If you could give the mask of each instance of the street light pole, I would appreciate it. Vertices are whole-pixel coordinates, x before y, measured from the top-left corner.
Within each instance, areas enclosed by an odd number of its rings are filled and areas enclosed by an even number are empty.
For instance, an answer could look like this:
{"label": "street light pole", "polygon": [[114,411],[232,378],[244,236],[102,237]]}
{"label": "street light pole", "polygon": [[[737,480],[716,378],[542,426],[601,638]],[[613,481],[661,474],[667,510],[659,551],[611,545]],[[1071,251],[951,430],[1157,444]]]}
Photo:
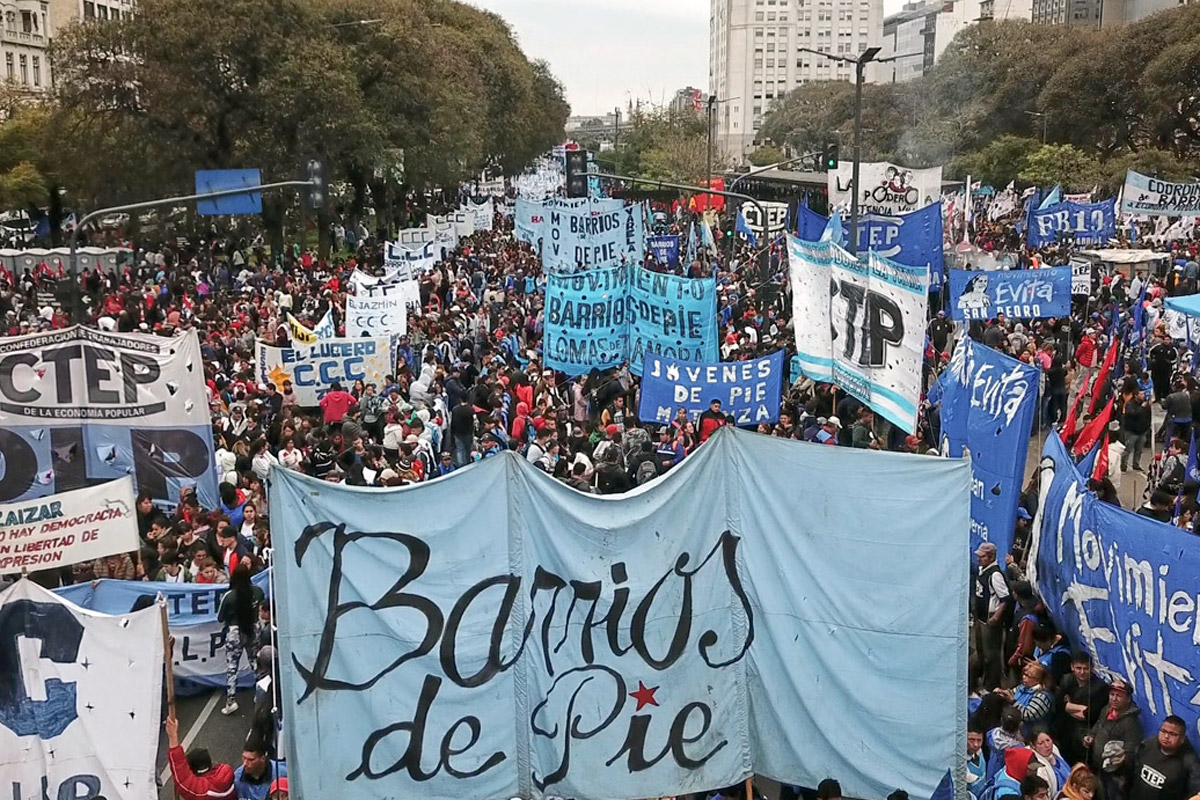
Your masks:
{"label": "street light pole", "polygon": [[[715,94],[710,94],[707,103],[707,167],[705,183],[707,187],[711,187],[712,182],[713,146],[713,121],[714,105],[717,99]],[[711,202],[711,196],[706,197],[705,209],[707,210]]]}
{"label": "street light pole", "polygon": [[1048,112],[1039,112],[1026,110],[1024,113],[1032,117],[1041,119],[1042,123],[1042,143],[1043,145],[1047,143],[1047,134]]}
{"label": "street light pole", "polygon": [[735,188],[737,184],[744,180],[780,167],[786,166],[821,154],[818,150],[814,152],[806,153],[801,155],[761,167],[750,170],[736,177],[727,188],[730,192]]}
{"label": "street light pole", "polygon": [[853,140],[852,148],[853,152],[851,187],[851,213],[848,249],[851,255],[857,255],[857,240],[859,209],[859,180],[861,155],[862,107],[862,88],[865,78],[865,66],[872,61],[882,63],[910,57],[923,56],[924,52],[889,56],[881,59],[877,57],[882,48],[875,46],[864,49],[856,59],[803,47],[797,49],[835,61],[855,65],[856,74],[855,87]]}

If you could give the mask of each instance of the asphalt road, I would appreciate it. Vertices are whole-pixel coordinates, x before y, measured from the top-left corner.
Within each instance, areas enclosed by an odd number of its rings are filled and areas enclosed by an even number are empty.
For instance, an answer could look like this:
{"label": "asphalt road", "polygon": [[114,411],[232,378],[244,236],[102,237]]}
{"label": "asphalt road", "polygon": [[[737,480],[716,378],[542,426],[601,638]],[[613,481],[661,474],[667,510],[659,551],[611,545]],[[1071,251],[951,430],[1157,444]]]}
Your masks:
{"label": "asphalt road", "polygon": [[[176,697],[176,710],[181,740],[185,751],[193,747],[204,747],[208,749],[214,763],[223,762],[236,767],[240,765],[242,745],[249,730],[253,708],[253,691],[248,689],[238,694],[239,711],[227,717],[219,713],[224,704],[224,690],[214,691],[188,697]],[[165,733],[160,735],[157,767],[160,789],[159,794],[160,800],[175,800],[167,759],[167,746]]]}

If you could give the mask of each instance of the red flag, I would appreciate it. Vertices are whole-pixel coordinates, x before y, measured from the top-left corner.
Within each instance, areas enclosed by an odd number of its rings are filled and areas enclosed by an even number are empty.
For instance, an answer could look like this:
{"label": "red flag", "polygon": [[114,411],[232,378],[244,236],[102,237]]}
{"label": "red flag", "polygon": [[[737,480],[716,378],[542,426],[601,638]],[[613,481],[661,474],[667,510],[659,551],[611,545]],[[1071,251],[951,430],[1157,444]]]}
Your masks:
{"label": "red flag", "polygon": [[1079,457],[1086,453],[1099,441],[1102,434],[1106,432],[1113,408],[1113,398],[1110,398],[1103,411],[1084,426],[1073,447],[1074,454]]}
{"label": "red flag", "polygon": [[1079,408],[1083,398],[1086,394],[1089,382],[1086,377],[1077,395],[1070,406],[1067,417],[1064,423],[1061,433],[1061,437],[1064,442],[1068,441],[1074,434],[1077,423],[1077,417]]}
{"label": "red flag", "polygon": [[1109,434],[1107,429],[1104,434],[1104,438],[1096,457],[1094,467],[1091,476],[1092,480],[1099,481],[1107,477],[1109,466],[1108,445],[1109,447]]}
{"label": "red flag", "polygon": [[1109,347],[1093,385],[1092,398],[1088,413],[1095,413],[1100,400],[1105,393],[1103,388],[1107,386],[1108,380],[1116,360],[1118,344],[1115,340]]}

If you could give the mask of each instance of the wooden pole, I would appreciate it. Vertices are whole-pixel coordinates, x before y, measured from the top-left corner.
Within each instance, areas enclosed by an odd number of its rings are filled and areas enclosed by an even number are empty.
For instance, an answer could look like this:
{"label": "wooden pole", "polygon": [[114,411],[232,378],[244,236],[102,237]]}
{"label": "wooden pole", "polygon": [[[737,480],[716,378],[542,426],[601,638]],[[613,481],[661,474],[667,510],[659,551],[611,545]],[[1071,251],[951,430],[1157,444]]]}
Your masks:
{"label": "wooden pole", "polygon": [[753,795],[753,776],[746,778],[745,785],[745,790],[746,800],[754,800]]}
{"label": "wooden pole", "polygon": [[168,716],[176,717],[175,694],[173,679],[173,640],[169,632],[166,603],[160,599],[159,605],[164,652],[165,675]]}

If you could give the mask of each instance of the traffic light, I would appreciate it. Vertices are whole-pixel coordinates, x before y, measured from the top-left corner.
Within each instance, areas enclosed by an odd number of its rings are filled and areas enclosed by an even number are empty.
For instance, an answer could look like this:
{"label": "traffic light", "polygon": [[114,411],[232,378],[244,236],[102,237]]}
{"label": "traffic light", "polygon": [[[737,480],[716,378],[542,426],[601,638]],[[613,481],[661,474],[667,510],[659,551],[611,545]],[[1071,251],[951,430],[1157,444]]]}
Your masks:
{"label": "traffic light", "polygon": [[314,158],[307,160],[305,168],[305,179],[310,183],[306,191],[309,207],[314,210],[319,210],[325,206],[327,191],[327,185],[324,166],[320,160]]}
{"label": "traffic light", "polygon": [[836,142],[827,146],[822,153],[822,161],[825,170],[830,171],[837,169],[839,162],[839,146]]}
{"label": "traffic light", "polygon": [[568,198],[582,198],[588,196],[588,151],[584,149],[578,149],[565,152],[566,180],[566,190]]}

